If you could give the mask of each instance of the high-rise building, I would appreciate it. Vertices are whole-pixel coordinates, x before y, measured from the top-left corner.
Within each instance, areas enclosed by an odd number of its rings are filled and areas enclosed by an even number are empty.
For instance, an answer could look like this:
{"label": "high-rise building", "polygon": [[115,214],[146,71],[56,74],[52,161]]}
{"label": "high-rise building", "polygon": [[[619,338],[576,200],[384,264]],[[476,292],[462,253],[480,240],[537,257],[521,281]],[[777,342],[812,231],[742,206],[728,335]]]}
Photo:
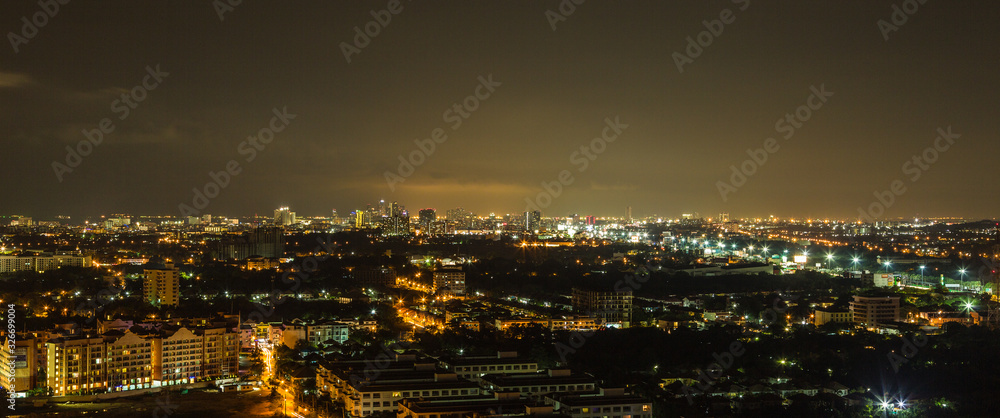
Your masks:
{"label": "high-rise building", "polygon": [[153,344],[150,339],[144,338],[130,332],[127,332],[119,338],[106,338],[107,346],[107,360],[108,365],[106,369],[108,387],[113,390],[128,390],[148,388],[152,387],[153,359]]}
{"label": "high-rise building", "polygon": [[457,228],[462,229],[467,229],[470,223],[471,213],[463,208],[459,207],[460,208],[451,209],[447,211],[447,218],[450,223],[454,224]]}
{"label": "high-rise building", "polygon": [[465,272],[459,267],[446,267],[436,270],[433,274],[433,282],[434,292],[441,295],[458,296],[464,295],[466,290],[465,279]]}
{"label": "high-rise building", "polygon": [[537,211],[526,211],[524,214],[524,220],[525,230],[529,232],[537,231],[541,229],[541,212],[536,210]]}
{"label": "high-rise building", "polygon": [[183,327],[174,331],[163,331],[162,337],[153,339],[152,344],[152,377],[153,381],[163,385],[169,385],[185,383],[193,383],[202,377],[202,357],[203,337]]}
{"label": "high-rise building", "polygon": [[419,224],[426,234],[430,229],[430,225],[437,220],[436,210],[432,208],[421,209],[418,213]]}
{"label": "high-rise building", "polygon": [[51,341],[46,344],[46,372],[47,386],[53,391],[55,396],[62,396],[70,393],[85,392],[108,388],[106,369],[109,356],[106,352],[106,345],[102,337],[79,336],[71,338]]}
{"label": "high-rise building", "polygon": [[630,223],[633,221],[632,208],[631,206],[627,206],[626,213],[626,217],[625,217],[627,222]]}
{"label": "high-rise building", "polygon": [[239,334],[233,332],[225,327],[215,327],[195,330],[195,334],[200,336],[203,342],[202,351],[202,373],[207,376],[234,376],[238,374],[239,344]]}
{"label": "high-rise building", "polygon": [[291,211],[290,211],[289,207],[282,207],[274,210],[274,223],[277,225],[286,226],[291,225],[296,223],[296,213]]}
{"label": "high-rise building", "polygon": [[400,236],[409,234],[410,230],[410,220],[404,211],[403,213],[391,216],[382,217],[379,221],[378,226],[381,230],[382,235],[387,236]]}
{"label": "high-rise building", "polygon": [[604,291],[573,288],[572,293],[572,306],[575,311],[587,314],[603,321],[603,325],[619,326],[625,328],[630,326],[632,305],[632,290],[617,291],[613,290]]}
{"label": "high-rise building", "polygon": [[179,268],[175,268],[173,263],[168,262],[163,269],[144,269],[144,297],[147,302],[156,306],[177,306],[179,299],[179,281],[180,277]]}
{"label": "high-rise building", "polygon": [[285,238],[283,229],[279,227],[260,227],[237,236],[228,236],[219,241],[217,253],[217,257],[224,260],[241,260],[253,257],[274,258],[284,257]]}

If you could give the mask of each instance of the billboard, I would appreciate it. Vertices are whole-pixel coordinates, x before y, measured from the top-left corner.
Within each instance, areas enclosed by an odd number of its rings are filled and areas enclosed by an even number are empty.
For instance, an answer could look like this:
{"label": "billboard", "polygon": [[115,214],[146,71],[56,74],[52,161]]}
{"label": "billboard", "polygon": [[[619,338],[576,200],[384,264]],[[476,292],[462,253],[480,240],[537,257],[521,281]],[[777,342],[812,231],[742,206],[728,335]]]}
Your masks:
{"label": "billboard", "polygon": [[892,287],[896,285],[896,277],[892,274],[884,273],[880,273],[874,275],[874,286],[879,287]]}

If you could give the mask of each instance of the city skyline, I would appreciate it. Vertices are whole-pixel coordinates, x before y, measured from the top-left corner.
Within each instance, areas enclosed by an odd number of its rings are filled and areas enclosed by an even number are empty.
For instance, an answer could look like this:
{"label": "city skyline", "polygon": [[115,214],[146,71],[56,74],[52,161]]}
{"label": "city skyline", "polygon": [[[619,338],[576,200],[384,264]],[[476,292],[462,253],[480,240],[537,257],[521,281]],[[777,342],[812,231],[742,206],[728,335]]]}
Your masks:
{"label": "city skyline", "polygon": [[[0,26],[10,32],[0,65],[0,106],[7,148],[0,170],[6,179],[0,213],[74,217],[121,212],[178,215],[210,182],[225,183],[201,212],[252,215],[250,208],[270,208],[292,203],[304,214],[319,214],[384,197],[418,207],[465,207],[477,213],[520,213],[533,201],[547,203],[541,212],[616,215],[631,205],[637,214],[701,212],[753,216],[856,218],[899,180],[883,217],[938,217],[993,218],[1000,194],[993,157],[1000,151],[991,92],[1000,87],[988,62],[995,62],[998,38],[992,23],[1000,12],[998,4],[957,5],[926,3],[904,13],[894,2],[773,5],[741,1],[709,3],[570,4],[559,2],[396,4],[371,2],[288,8],[272,5],[131,5],[125,8],[68,4],[49,14],[36,1],[11,5]],[[87,151],[78,159],[66,147]],[[41,12],[45,24],[31,22]]]}

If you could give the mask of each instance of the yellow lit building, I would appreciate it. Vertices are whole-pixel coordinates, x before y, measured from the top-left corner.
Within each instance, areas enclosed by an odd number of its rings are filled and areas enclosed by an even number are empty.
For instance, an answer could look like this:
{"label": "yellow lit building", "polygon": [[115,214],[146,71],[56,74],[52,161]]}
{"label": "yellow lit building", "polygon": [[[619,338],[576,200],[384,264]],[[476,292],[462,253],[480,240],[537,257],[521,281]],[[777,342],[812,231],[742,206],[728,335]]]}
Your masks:
{"label": "yellow lit building", "polygon": [[179,281],[180,277],[179,268],[175,268],[173,263],[166,263],[164,269],[144,269],[144,296],[146,301],[156,306],[164,305],[173,306],[177,306],[179,299]]}
{"label": "yellow lit building", "polygon": [[53,391],[55,396],[60,396],[77,392],[86,392],[94,390],[107,388],[106,364],[106,347],[103,337],[77,337],[68,339],[49,341],[46,345],[47,365],[46,370],[47,384]]}

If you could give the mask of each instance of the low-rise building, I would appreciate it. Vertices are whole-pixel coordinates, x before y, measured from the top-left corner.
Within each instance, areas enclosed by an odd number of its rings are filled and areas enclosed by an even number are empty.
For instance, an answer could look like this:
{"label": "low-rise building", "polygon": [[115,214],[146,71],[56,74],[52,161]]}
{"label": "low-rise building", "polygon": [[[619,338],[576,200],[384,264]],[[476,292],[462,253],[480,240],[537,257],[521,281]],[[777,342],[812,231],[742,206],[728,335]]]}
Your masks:
{"label": "low-rise building", "polygon": [[592,377],[578,374],[573,374],[567,369],[551,370],[541,373],[498,375],[486,375],[481,378],[483,387],[494,392],[515,392],[527,396],[540,396],[558,392],[566,393],[581,392],[593,392],[596,388],[596,383]]}
{"label": "low-rise building", "polygon": [[816,309],[814,312],[814,316],[813,321],[815,326],[821,326],[827,323],[849,323],[853,322],[853,316],[851,311],[845,309],[841,310],[837,309]]}
{"label": "low-rise building", "polygon": [[553,406],[556,413],[575,418],[603,418],[607,417],[652,418],[652,402],[638,396],[626,395],[623,389],[602,389],[594,393],[584,394],[554,394],[546,397],[545,402]]}
{"label": "low-rise building", "polygon": [[449,357],[441,359],[441,366],[445,369],[455,373],[461,378],[477,381],[483,376],[489,374],[518,374],[537,373],[539,369],[536,361],[518,357],[517,352],[498,352],[496,356],[485,356]]}
{"label": "low-rise building", "polygon": [[496,393],[492,396],[475,396],[427,400],[417,399],[403,399],[399,404],[398,418],[474,417],[546,416],[554,415],[552,406],[542,404],[522,398],[515,393],[513,394]]}

